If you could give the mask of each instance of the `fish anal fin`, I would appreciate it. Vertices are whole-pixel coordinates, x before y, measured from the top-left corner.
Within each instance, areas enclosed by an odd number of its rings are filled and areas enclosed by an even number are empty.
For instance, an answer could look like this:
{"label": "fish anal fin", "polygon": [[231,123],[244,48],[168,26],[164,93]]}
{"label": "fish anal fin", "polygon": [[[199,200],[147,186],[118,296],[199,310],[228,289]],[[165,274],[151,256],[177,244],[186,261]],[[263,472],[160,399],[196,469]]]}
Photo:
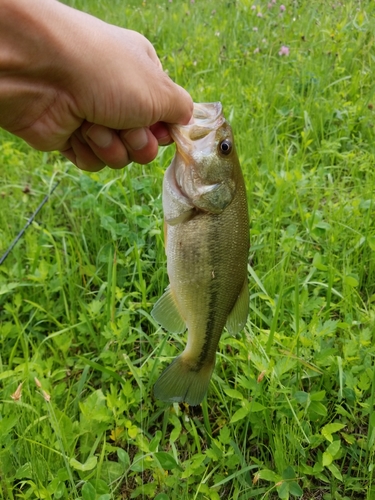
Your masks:
{"label": "fish anal fin", "polygon": [[249,295],[248,282],[247,278],[246,278],[242,287],[241,291],[235,304],[227,319],[226,326],[227,329],[231,335],[235,335],[243,329],[246,324],[247,319],[249,310]]}
{"label": "fish anal fin", "polygon": [[151,312],[151,316],[166,330],[171,333],[183,333],[186,329],[186,325],[184,320],[181,316],[171,290],[170,286],[168,286],[165,291],[165,292],[158,300],[155,304]]}
{"label": "fish anal fin", "polygon": [[215,362],[214,360],[204,365],[198,370],[186,361],[183,354],[179,356],[164,370],[154,386],[154,394],[156,398],[168,403],[179,402],[185,402],[192,406],[199,405],[203,400],[208,388]]}

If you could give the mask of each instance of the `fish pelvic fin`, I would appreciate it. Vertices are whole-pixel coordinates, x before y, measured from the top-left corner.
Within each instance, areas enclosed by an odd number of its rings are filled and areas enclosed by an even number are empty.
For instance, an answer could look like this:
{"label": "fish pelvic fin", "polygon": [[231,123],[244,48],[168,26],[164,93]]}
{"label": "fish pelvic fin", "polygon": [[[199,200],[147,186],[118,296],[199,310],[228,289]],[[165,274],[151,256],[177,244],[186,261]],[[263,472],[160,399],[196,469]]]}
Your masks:
{"label": "fish pelvic fin", "polygon": [[192,406],[200,405],[207,391],[216,360],[209,363],[205,363],[202,367],[198,369],[186,360],[183,354],[179,356],[164,370],[154,386],[154,394],[156,398],[168,403],[179,402],[185,402]]}
{"label": "fish pelvic fin", "polygon": [[174,298],[172,292],[171,288],[172,287],[168,286],[165,291],[165,292],[158,300],[155,304],[151,312],[151,316],[166,330],[172,333],[183,333],[186,329],[186,325],[184,320],[181,316]]}

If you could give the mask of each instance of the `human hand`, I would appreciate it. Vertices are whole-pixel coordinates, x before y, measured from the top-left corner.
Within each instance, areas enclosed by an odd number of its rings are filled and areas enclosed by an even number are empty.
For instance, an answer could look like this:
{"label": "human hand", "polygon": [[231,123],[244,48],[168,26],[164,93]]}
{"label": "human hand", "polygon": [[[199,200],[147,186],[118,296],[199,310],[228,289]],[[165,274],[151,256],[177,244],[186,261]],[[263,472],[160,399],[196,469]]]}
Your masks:
{"label": "human hand", "polygon": [[29,0],[0,0],[3,14],[0,19],[0,46],[4,48],[0,53],[0,126],[22,138],[35,148],[45,151],[58,150],[83,170],[97,171],[107,165],[113,168],[120,168],[132,161],[147,163],[156,157],[158,144],[163,145],[172,142],[166,123],[188,123],[192,113],[192,100],[186,91],[172,82],[162,69],[161,64],[150,42],[138,33],[107,24],[89,15],[51,0],[39,0],[41,10],[31,9]]}

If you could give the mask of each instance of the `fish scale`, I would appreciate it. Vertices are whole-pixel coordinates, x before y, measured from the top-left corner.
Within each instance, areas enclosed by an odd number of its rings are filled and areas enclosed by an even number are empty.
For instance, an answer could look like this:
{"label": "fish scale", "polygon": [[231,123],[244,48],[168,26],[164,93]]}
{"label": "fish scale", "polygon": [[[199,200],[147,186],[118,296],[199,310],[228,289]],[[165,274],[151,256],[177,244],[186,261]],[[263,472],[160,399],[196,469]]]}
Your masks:
{"label": "fish scale", "polygon": [[[152,313],[155,319],[168,330],[182,330],[184,325],[189,330],[186,348],[161,375],[154,388],[155,396],[166,402],[185,401],[192,405],[199,404],[205,395],[213,371],[218,343],[225,325],[234,334],[244,326],[248,313],[247,265],[249,246],[249,221],[245,185],[235,149],[231,128],[222,116],[220,104],[215,103],[199,106],[199,116],[190,126],[173,126],[171,132],[176,142],[177,152],[164,177],[163,206],[165,215],[167,267],[170,285],[166,293],[156,304]],[[230,146],[230,153],[220,154],[220,146],[225,140]],[[205,125],[206,135],[194,133],[194,125]],[[174,316],[176,320],[176,329],[173,320]],[[208,107],[206,115],[204,106]]]}

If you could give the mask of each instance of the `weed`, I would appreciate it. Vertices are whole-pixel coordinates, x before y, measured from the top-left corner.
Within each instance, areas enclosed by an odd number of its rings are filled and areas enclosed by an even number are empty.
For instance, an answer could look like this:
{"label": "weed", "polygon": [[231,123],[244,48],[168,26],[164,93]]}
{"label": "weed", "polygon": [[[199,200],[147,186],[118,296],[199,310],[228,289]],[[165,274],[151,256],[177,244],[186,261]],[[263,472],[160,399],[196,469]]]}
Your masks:
{"label": "weed", "polygon": [[374,396],[375,266],[375,231],[373,110],[374,8],[373,2],[285,2],[215,1],[111,1],[73,0],[69,3],[113,23],[141,31],[153,42],[165,68],[173,79],[188,89],[197,103],[220,100],[233,127],[248,190],[251,218],[251,248],[249,266],[251,305],[247,326],[237,338],[223,334],[207,399],[199,408],[164,404],[153,399],[152,387],[164,363],[184,347],[186,337],[164,333],[149,316],[152,306],[167,285],[162,223],[161,178],[173,154],[173,147],[163,148],[153,164],[91,174],[82,173],[53,153],[37,153],[7,133],[1,132],[0,225],[0,254],[5,249],[57,179],[62,179],[54,194],[0,270],[0,499],[64,499],[103,500],[132,498],[233,500],[308,498],[331,500],[374,498],[373,470],[375,438]]}

